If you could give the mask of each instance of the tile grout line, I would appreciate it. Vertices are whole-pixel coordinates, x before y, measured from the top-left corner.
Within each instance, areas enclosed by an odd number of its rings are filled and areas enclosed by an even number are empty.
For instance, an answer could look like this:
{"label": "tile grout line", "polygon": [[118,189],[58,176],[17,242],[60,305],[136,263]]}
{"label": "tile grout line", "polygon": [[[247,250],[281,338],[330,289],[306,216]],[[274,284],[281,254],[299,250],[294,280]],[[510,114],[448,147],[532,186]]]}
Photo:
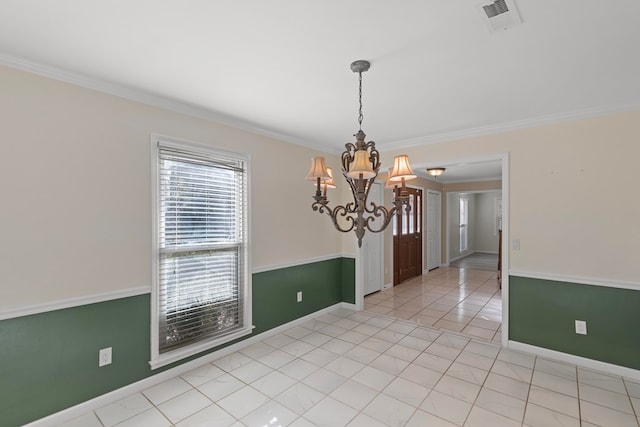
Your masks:
{"label": "tile grout line", "polygon": [[580,377],[579,372],[577,364],[575,368],[576,382],[576,393],[578,405],[578,412],[579,420],[582,420],[582,401],[580,397]]}
{"label": "tile grout line", "polygon": [[525,401],[525,406],[523,414],[522,424],[524,427],[528,408],[530,400],[531,390],[533,383],[533,377],[535,374],[535,369],[538,362],[538,357],[534,355],[534,361],[532,367],[532,371],[526,398]]}
{"label": "tile grout line", "polygon": [[625,390],[627,393],[633,414],[639,426],[640,426],[640,414],[636,409],[636,408],[633,403],[632,397],[626,380],[625,382],[624,378],[622,379]]}

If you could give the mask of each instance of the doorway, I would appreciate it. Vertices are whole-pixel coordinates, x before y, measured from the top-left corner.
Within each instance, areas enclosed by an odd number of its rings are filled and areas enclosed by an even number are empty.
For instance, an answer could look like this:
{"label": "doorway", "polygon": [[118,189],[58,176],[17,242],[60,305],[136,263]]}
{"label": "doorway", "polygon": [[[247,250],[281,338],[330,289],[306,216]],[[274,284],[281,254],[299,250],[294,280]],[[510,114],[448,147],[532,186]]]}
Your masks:
{"label": "doorway", "polygon": [[[413,282],[423,280],[419,278],[409,280],[399,288],[387,289],[367,297],[368,301],[365,305],[362,281],[360,269],[356,269],[356,303],[356,308],[406,319],[423,323],[420,318],[434,322],[454,315],[453,311],[441,312],[442,317],[436,318],[432,315],[437,313],[419,313],[411,312],[402,307],[396,306],[403,302],[411,305],[411,309],[430,310],[428,301],[422,298],[425,307],[415,307],[416,294],[411,289],[406,298],[397,292],[407,286],[407,291],[413,286]],[[440,162],[444,164],[459,165],[473,169],[475,165],[483,165],[488,162],[498,161],[500,165],[500,175],[497,179],[501,180],[501,201],[500,205],[502,214],[498,228],[502,230],[500,241],[506,248],[509,240],[509,153],[498,153],[488,155],[464,158],[451,159]],[[500,320],[501,328],[492,340],[504,346],[508,346],[509,326],[508,322],[509,314],[508,308],[509,298],[509,276],[505,270],[498,299],[491,298],[490,304],[491,314],[497,316],[495,320]],[[438,275],[443,280],[439,285],[447,288],[451,287],[453,282],[460,282],[451,277],[452,270],[459,271],[462,275],[463,269],[451,269],[448,265],[449,260],[444,258],[449,250],[445,247],[441,247],[441,267],[425,273],[423,277],[430,281],[433,274]],[[500,265],[509,266],[509,251],[503,251],[500,255]],[[388,238],[384,238],[384,245],[391,250],[393,246],[393,239],[390,232]],[[444,245],[448,238],[449,231],[446,226],[442,230],[441,238]],[[474,281],[483,277],[475,277],[488,273],[497,273],[480,271],[472,274]],[[395,262],[388,258],[393,264],[389,265],[395,273]],[[397,225],[393,224],[392,229],[395,235]],[[463,288],[468,288],[468,284],[463,281]],[[388,278],[395,281],[395,274]],[[441,310],[446,307],[440,306],[435,310]],[[442,288],[438,293],[442,293],[446,289]],[[469,273],[465,272],[466,277],[470,278]],[[392,305],[388,298],[394,299]],[[441,205],[447,202],[441,199]],[[437,294],[427,296],[435,298]],[[426,258],[423,262],[428,265]],[[438,286],[438,282],[433,285]]]}
{"label": "doorway", "polygon": [[393,263],[394,267],[393,282],[394,286],[411,278],[422,275],[422,223],[423,189],[407,187],[406,189],[409,199],[409,205],[410,209],[402,209],[395,217],[393,233]]}
{"label": "doorway", "polygon": [[446,203],[447,207],[445,244],[447,249],[445,255],[445,265],[456,266],[457,262],[464,260],[471,256],[479,256],[483,254],[490,254],[495,263],[493,270],[497,270],[497,258],[500,239],[499,232],[501,225],[501,209],[502,189],[486,189],[446,192]]}

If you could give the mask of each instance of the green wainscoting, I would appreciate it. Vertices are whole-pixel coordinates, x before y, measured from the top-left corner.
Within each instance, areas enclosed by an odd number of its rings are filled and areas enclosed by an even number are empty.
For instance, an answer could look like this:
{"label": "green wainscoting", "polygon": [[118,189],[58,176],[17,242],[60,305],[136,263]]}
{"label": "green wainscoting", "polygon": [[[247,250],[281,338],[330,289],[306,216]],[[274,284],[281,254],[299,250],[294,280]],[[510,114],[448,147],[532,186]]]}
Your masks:
{"label": "green wainscoting", "polygon": [[[148,294],[0,321],[0,426],[17,426],[52,413],[139,380],[149,375],[149,357],[150,299]],[[98,349],[113,346],[113,364],[98,369]]]}
{"label": "green wainscoting", "polygon": [[[150,356],[150,294],[141,295],[0,321],[0,426],[5,427],[19,426],[135,382],[178,364],[151,371],[148,363]],[[258,273],[252,275],[254,335],[291,321],[342,301],[353,303],[355,298],[355,260],[351,258],[337,258],[329,260]],[[105,347],[113,347],[113,364],[98,369],[98,350]],[[303,302],[296,303],[297,291],[303,291]],[[180,363],[202,356],[204,352]]]}
{"label": "green wainscoting", "polygon": [[341,279],[342,287],[342,301],[348,303],[355,304],[356,295],[355,286],[355,258],[341,258],[342,266],[342,281]]}
{"label": "green wainscoting", "polygon": [[[343,262],[343,257],[330,260],[258,273],[253,274],[253,322],[255,326],[254,334],[263,332],[279,325],[286,323],[342,301],[344,276],[355,278],[355,261],[352,265]],[[297,291],[303,291],[303,299],[301,303],[296,302]],[[351,271],[344,272],[343,268],[351,266]],[[352,287],[355,288],[355,279],[351,279]]]}
{"label": "green wainscoting", "polygon": [[[509,339],[515,341],[634,369],[640,369],[640,334],[637,329],[640,324],[640,291],[634,290],[572,283],[557,281],[509,276]],[[586,320],[588,335],[579,335],[575,333],[575,320]]]}

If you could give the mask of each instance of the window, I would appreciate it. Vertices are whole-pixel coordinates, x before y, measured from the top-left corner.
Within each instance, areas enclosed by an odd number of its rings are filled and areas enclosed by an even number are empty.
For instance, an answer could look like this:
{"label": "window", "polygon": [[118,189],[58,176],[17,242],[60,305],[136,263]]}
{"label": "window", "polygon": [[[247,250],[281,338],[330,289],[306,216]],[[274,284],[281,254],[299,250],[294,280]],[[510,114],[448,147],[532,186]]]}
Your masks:
{"label": "window", "polygon": [[494,236],[499,236],[499,230],[502,230],[502,199],[500,198],[494,198],[494,215],[495,219],[494,224]]}
{"label": "window", "polygon": [[459,211],[460,245],[460,252],[468,251],[468,199],[463,197],[459,198]]}
{"label": "window", "polygon": [[154,173],[154,265],[152,295],[152,368],[156,368],[251,333],[251,302],[248,266],[247,156],[214,150],[208,147],[185,143],[154,136],[152,142]]}

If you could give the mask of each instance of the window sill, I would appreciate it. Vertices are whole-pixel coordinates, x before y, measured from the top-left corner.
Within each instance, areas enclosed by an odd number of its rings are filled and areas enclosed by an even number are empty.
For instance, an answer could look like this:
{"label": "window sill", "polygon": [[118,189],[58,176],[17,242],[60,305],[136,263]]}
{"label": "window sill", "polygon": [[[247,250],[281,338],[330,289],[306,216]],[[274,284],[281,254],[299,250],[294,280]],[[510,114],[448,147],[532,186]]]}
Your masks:
{"label": "window sill", "polygon": [[149,363],[152,370],[174,363],[186,358],[216,347],[250,334],[255,326],[251,326],[226,335],[206,342],[198,343],[165,353],[153,356]]}

